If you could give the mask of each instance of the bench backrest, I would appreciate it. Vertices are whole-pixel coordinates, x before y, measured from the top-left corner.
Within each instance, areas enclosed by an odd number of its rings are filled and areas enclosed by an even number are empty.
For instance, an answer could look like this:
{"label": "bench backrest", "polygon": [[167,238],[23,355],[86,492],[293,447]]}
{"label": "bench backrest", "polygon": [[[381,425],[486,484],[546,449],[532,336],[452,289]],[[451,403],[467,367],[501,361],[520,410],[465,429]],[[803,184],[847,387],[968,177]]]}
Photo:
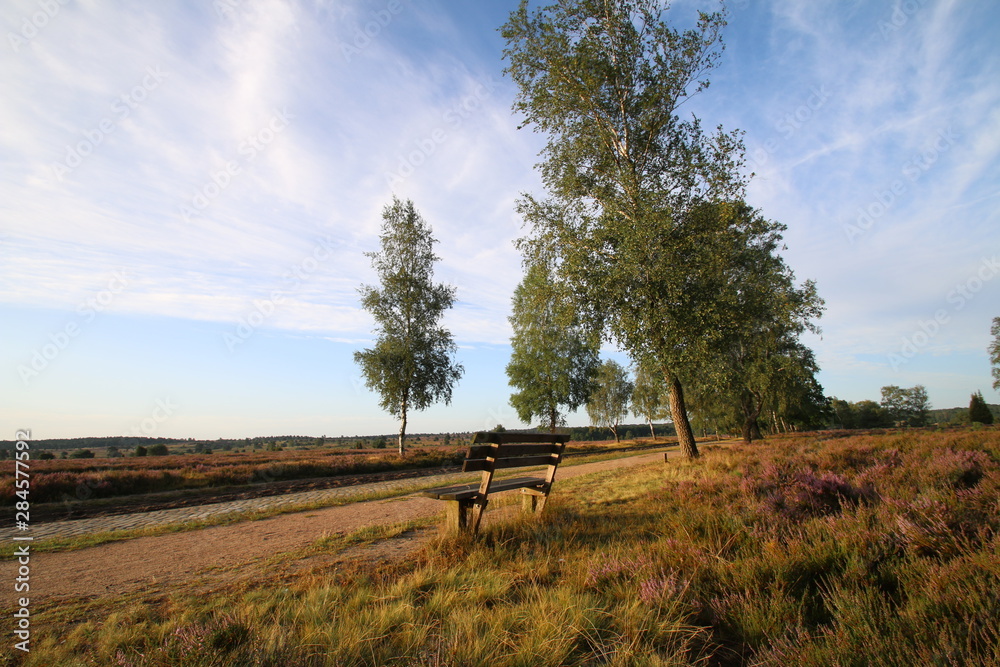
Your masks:
{"label": "bench backrest", "polygon": [[546,480],[550,485],[554,479],[556,468],[561,461],[569,435],[565,434],[513,432],[477,432],[474,437],[463,466],[463,471],[484,471],[484,487],[494,471],[511,468],[544,465],[548,466]]}

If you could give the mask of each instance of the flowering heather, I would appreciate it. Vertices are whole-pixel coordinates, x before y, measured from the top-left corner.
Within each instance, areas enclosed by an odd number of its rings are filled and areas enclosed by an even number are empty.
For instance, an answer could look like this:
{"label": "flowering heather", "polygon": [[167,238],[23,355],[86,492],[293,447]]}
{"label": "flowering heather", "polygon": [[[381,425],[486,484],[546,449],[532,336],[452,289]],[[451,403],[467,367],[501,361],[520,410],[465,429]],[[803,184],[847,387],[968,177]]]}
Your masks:
{"label": "flowering heather", "polygon": [[[451,465],[461,460],[463,452],[456,449],[433,452],[418,450],[403,458],[394,453],[364,454],[347,454],[326,450],[273,452],[217,453],[209,455],[177,455],[104,459],[41,460],[32,462],[31,498],[36,503],[116,497],[185,489],[214,488],[284,480],[302,479]],[[0,501],[14,502],[13,462],[0,462],[0,472],[9,471],[0,478]]]}

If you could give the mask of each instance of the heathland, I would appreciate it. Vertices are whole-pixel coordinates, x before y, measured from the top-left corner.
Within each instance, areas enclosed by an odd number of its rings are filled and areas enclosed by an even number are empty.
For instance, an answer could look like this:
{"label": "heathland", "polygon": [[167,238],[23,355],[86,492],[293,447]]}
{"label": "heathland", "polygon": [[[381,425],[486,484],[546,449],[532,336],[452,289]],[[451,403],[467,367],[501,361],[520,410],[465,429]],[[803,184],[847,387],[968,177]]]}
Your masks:
{"label": "heathland", "polygon": [[[560,482],[543,516],[495,520],[477,539],[440,535],[403,560],[350,560],[253,583],[230,581],[210,589],[180,586],[170,592],[119,599],[62,600],[35,610],[36,641],[24,665],[775,665],[995,665],[1000,648],[1000,434],[997,428],[914,429],[866,434],[825,432],[773,437],[751,446],[705,447],[701,458],[583,476]],[[413,527],[330,536],[314,545],[312,551],[338,554],[360,543],[378,543]],[[279,557],[271,564],[277,573],[287,564]]]}

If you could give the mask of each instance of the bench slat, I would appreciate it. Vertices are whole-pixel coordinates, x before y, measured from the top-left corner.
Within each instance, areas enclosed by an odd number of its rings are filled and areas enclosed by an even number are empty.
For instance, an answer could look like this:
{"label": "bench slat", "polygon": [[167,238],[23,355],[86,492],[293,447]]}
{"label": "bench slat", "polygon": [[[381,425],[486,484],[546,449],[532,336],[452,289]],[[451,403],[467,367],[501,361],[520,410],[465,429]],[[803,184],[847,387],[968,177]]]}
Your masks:
{"label": "bench slat", "polygon": [[464,472],[505,469],[509,468],[542,465],[557,465],[561,459],[556,455],[547,455],[543,456],[534,456],[510,458],[501,458],[491,461],[485,459],[475,460],[466,460],[462,467]]}
{"label": "bench slat", "polygon": [[[441,487],[422,491],[420,495],[441,500],[468,500],[479,496],[479,483],[458,485],[448,487]],[[494,481],[490,487],[490,494],[503,491],[524,488],[543,490],[547,485],[545,480],[540,478],[514,478]]]}
{"label": "bench slat", "polygon": [[560,453],[562,445],[546,443],[544,444],[511,444],[497,445],[493,444],[483,445],[474,445],[470,447],[466,455],[466,459],[505,458],[509,458]]}
{"label": "bench slat", "polygon": [[569,434],[533,433],[503,432],[498,433],[492,432],[478,432],[474,438],[473,444],[484,444],[488,443],[499,444],[522,443],[567,443],[569,439]]}

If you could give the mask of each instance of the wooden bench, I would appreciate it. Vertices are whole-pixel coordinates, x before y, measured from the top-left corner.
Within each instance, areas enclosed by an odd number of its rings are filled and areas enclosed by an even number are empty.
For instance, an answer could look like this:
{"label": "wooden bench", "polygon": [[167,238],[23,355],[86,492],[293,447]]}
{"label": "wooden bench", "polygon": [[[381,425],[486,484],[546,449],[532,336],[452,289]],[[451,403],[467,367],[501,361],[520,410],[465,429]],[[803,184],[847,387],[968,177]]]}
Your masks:
{"label": "wooden bench", "polygon": [[[423,496],[444,500],[448,503],[446,521],[449,530],[457,532],[468,531],[477,534],[490,494],[521,489],[524,511],[541,512],[549,494],[569,436],[560,434],[512,432],[480,432],[475,435],[466,455],[462,471],[482,471],[482,477],[479,483],[434,488],[422,492]],[[524,477],[497,479],[494,474],[499,470],[540,465],[548,466],[543,477]],[[469,509],[474,510],[470,521]]]}

